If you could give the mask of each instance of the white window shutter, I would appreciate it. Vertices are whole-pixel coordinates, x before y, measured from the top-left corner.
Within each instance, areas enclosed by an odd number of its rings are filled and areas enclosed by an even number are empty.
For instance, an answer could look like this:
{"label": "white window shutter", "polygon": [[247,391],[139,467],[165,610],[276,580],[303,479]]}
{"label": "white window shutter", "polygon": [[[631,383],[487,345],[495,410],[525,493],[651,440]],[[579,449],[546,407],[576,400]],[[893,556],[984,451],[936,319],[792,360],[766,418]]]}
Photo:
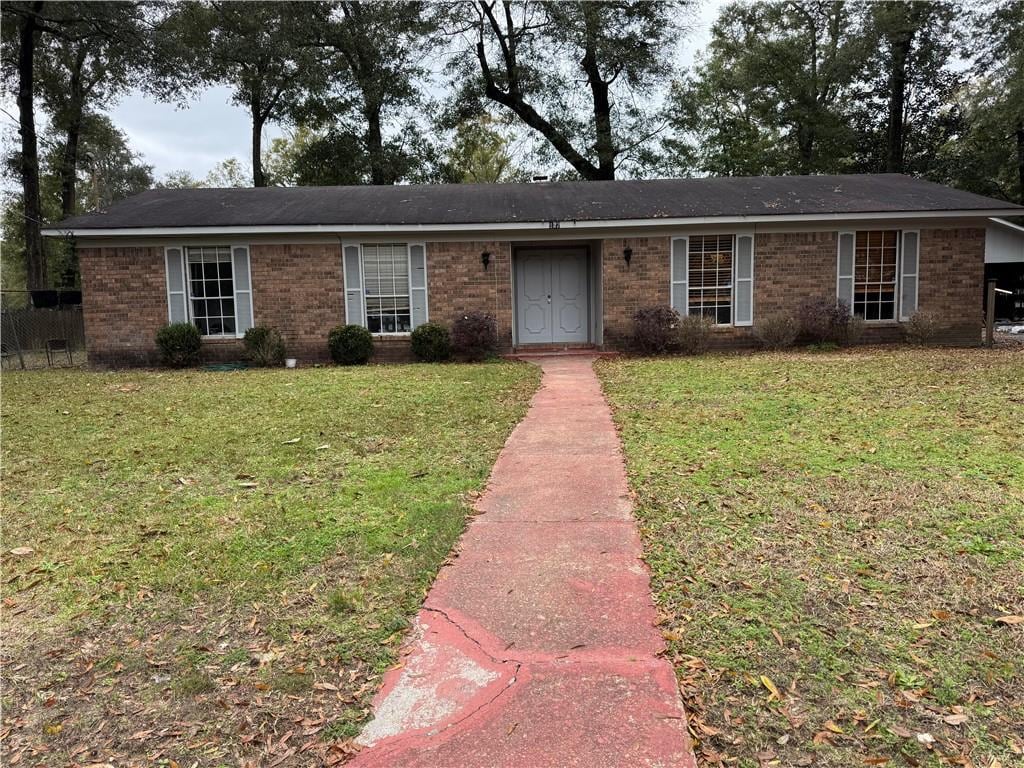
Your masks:
{"label": "white window shutter", "polygon": [[737,234],[736,239],[736,246],[734,300],[735,310],[733,323],[737,326],[753,326],[753,288],[754,266],[754,236],[750,234]]}
{"label": "white window shutter", "polygon": [[671,293],[670,297],[671,305],[681,316],[686,316],[688,311],[688,237],[673,237],[670,242],[670,251]]}
{"label": "white window shutter", "polygon": [[179,246],[167,246],[165,250],[165,266],[168,308],[168,323],[188,322],[189,318],[187,303],[187,298],[184,256],[184,249]]}
{"label": "white window shutter", "polygon": [[838,232],[837,274],[837,299],[844,302],[852,314],[854,295],[854,271],[856,236],[854,232]]}
{"label": "white window shutter", "polygon": [[914,230],[902,231],[899,320],[909,320],[917,310],[918,304],[919,262],[919,231]]}
{"label": "white window shutter", "polygon": [[427,322],[429,317],[428,308],[426,257],[425,243],[409,243],[410,277],[411,323],[413,329]]}
{"label": "white window shutter", "polygon": [[344,242],[343,247],[343,263],[345,295],[345,323],[366,327],[364,308],[363,285],[361,259],[361,248],[359,244],[354,242]]}
{"label": "white window shutter", "polygon": [[236,328],[236,335],[240,338],[254,325],[249,246],[245,245],[235,245],[231,246],[234,288]]}

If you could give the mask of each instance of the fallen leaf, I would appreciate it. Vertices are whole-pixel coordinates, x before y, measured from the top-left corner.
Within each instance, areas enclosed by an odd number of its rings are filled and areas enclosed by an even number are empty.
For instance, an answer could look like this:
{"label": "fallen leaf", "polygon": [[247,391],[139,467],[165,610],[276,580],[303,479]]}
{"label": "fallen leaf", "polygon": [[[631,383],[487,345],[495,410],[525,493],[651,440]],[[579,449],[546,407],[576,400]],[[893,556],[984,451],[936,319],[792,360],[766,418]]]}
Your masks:
{"label": "fallen leaf", "polygon": [[1004,616],[1000,616],[994,620],[998,623],[1003,623],[1009,625],[1013,625],[1024,624],[1024,615],[1006,615]]}
{"label": "fallen leaf", "polygon": [[838,734],[843,734],[845,731],[832,720],[827,720],[823,725],[823,727],[832,732]]}
{"label": "fallen leaf", "polygon": [[772,697],[781,702],[782,697],[779,690],[771,679],[761,674],[760,680],[763,685],[771,694],[770,701]]}
{"label": "fallen leaf", "polygon": [[286,440],[282,442],[282,445],[294,444],[299,442],[301,438],[297,437],[292,439]]}
{"label": "fallen leaf", "polygon": [[21,546],[10,550],[10,554],[17,556],[26,556],[34,553],[34,549],[30,547],[25,546]]}
{"label": "fallen leaf", "polygon": [[966,713],[961,713],[959,714],[954,714],[948,715],[943,718],[944,722],[951,725],[960,725],[968,721],[969,717]]}

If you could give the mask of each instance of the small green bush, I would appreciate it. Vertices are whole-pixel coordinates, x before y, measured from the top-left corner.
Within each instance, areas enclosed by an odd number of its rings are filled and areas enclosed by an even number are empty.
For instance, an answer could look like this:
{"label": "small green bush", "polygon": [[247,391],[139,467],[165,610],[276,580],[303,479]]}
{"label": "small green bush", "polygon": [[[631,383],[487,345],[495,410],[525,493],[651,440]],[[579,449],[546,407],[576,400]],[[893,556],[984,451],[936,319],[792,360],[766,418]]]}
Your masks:
{"label": "small green bush", "polygon": [[754,334],[763,348],[770,350],[778,350],[790,347],[794,344],[800,332],[800,324],[795,316],[788,314],[781,314],[768,317],[757,322],[754,327]]}
{"label": "small green bush", "polygon": [[253,326],[246,331],[243,341],[248,358],[254,365],[264,367],[280,367],[284,362],[286,351],[284,342],[280,334],[276,329],[265,326]]}
{"label": "small green bush", "polygon": [[707,351],[710,345],[711,336],[715,323],[712,318],[702,315],[688,315],[680,320],[676,334],[678,349],[685,355],[699,355]]}
{"label": "small green bush", "polygon": [[411,338],[411,349],[418,359],[427,362],[442,362],[447,360],[451,357],[452,349],[449,332],[445,327],[435,323],[424,323],[412,331]]}
{"label": "small green bush", "polygon": [[368,363],[373,351],[373,339],[371,334],[366,328],[356,325],[344,325],[333,328],[330,332],[328,338],[328,345],[331,358],[337,365],[360,365]]}
{"label": "small green bush", "polygon": [[633,345],[636,350],[644,354],[660,354],[671,351],[678,346],[678,332],[681,319],[679,313],[670,306],[663,305],[642,308],[636,311],[633,316]]}
{"label": "small green bush", "polygon": [[933,344],[938,340],[940,332],[940,324],[937,316],[926,312],[916,311],[904,325],[904,334],[908,343],[919,345],[926,345]]}
{"label": "small green bush", "polygon": [[496,321],[493,315],[484,312],[470,311],[456,318],[452,326],[451,339],[453,350],[461,357],[470,361],[482,361],[496,352],[498,342]]}
{"label": "small green bush", "polygon": [[155,339],[159,351],[162,364],[169,367],[180,368],[192,366],[198,364],[202,340],[198,327],[190,323],[173,323],[162,327],[158,330]]}

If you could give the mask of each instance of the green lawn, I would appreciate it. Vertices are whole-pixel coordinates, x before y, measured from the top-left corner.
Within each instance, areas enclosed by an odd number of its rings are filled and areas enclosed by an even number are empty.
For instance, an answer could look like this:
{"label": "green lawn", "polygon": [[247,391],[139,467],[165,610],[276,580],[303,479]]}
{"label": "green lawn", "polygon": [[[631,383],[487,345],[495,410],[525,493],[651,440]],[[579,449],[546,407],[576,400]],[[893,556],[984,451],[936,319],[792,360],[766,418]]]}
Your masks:
{"label": "green lawn", "polygon": [[1024,764],[1024,623],[1024,523],[1024,352],[1018,351],[889,349],[600,362],[598,368],[620,424],[657,603],[688,707],[699,760],[705,766],[965,765],[986,768]]}
{"label": "green lawn", "polygon": [[383,671],[393,663],[408,621],[464,525],[470,495],[480,489],[505,438],[525,410],[539,376],[533,366],[497,362],[483,365],[401,366],[233,372],[15,372],[2,376],[3,471],[4,763],[20,756],[22,765],[85,763],[211,765],[264,764],[299,765],[339,759],[362,721]]}

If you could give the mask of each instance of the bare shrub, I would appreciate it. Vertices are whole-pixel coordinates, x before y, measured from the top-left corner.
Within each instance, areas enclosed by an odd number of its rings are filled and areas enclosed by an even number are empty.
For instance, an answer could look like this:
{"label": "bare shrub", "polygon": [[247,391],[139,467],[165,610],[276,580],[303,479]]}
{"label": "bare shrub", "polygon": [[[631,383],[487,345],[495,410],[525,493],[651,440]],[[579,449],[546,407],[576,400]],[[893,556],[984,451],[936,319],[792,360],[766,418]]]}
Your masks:
{"label": "bare shrub", "polygon": [[800,333],[801,328],[799,320],[791,314],[783,314],[771,316],[756,322],[753,333],[763,348],[771,350],[778,350],[792,347]]}

